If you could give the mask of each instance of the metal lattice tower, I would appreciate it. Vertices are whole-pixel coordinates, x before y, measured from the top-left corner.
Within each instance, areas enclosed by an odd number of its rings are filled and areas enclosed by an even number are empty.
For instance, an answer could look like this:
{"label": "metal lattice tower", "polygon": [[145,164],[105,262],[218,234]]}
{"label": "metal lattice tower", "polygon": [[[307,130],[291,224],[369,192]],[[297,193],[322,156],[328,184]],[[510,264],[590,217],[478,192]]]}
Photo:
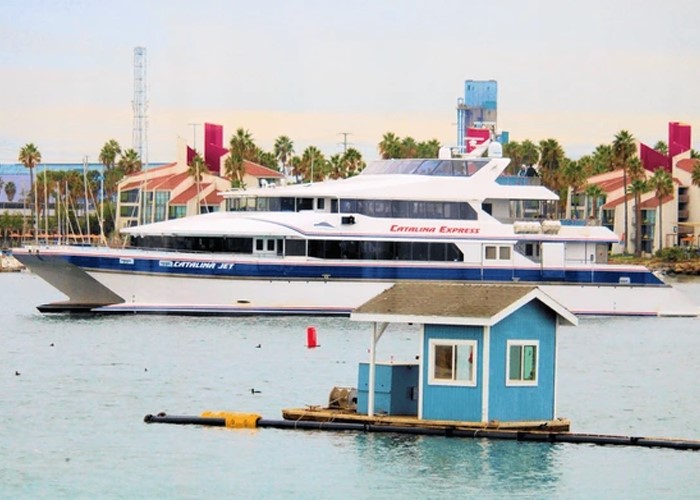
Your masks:
{"label": "metal lattice tower", "polygon": [[147,130],[148,126],[147,117],[147,108],[148,104],[147,97],[147,56],[145,47],[135,47],[134,52],[134,91],[132,104],[133,108],[133,147],[138,154],[144,168],[148,167],[148,151]]}

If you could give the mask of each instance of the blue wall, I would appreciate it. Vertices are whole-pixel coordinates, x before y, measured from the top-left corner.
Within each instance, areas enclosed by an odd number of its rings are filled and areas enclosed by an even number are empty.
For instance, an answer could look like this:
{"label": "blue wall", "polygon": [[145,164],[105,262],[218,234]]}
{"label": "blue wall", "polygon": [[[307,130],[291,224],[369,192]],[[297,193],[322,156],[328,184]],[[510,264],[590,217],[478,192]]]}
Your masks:
{"label": "blue wall", "polygon": [[[423,347],[422,359],[427,361],[423,363],[422,384],[423,396],[422,403],[423,411],[422,418],[426,419],[443,420],[481,421],[482,396],[481,383],[482,378],[483,328],[479,326],[426,325]],[[477,357],[476,386],[472,387],[440,385],[428,385],[429,355],[429,339],[442,339],[477,340]]]}
{"label": "blue wall", "polygon": [[[510,316],[504,319],[491,329],[489,408],[489,420],[512,421],[554,419],[554,409],[556,322],[555,313],[537,300],[533,300]],[[507,339],[539,340],[539,348],[537,354],[538,381],[537,386],[506,386],[506,349]]]}
{"label": "blue wall", "polygon": [[[533,300],[492,327],[490,335],[488,420],[505,421],[550,420],[554,418],[554,409],[556,330],[556,314],[538,300]],[[482,396],[484,363],[483,359],[484,345],[482,326],[425,325],[422,355],[424,360],[422,378],[422,418],[435,420],[482,421]],[[430,368],[429,345],[431,339],[477,340],[476,386],[430,385],[427,379]],[[506,386],[507,340],[539,340],[537,355],[537,386]]]}

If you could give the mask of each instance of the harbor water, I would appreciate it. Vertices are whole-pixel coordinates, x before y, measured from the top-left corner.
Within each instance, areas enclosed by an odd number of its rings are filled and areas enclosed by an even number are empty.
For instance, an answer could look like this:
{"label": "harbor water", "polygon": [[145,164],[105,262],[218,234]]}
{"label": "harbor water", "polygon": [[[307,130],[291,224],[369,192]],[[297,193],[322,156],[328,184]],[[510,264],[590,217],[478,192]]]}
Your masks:
{"label": "harbor water", "polygon": [[[122,316],[41,315],[34,306],[63,298],[35,275],[24,272],[0,274],[0,497],[5,498],[439,498],[700,498],[700,452],[610,446],[537,443],[404,435],[264,429],[249,430],[144,424],[145,414],[199,415],[204,409],[255,412],[267,419],[280,419],[283,408],[326,404],[333,386],[357,386],[357,363],[367,360],[371,326],[339,318],[224,318],[126,315]],[[557,415],[571,419],[574,432],[700,439],[700,318],[583,318],[578,327],[560,328]],[[391,325],[379,343],[377,360],[412,361],[418,351],[418,327]],[[674,285],[700,303],[700,280],[688,279]],[[320,347],[309,349],[305,346],[307,327],[315,326]]]}

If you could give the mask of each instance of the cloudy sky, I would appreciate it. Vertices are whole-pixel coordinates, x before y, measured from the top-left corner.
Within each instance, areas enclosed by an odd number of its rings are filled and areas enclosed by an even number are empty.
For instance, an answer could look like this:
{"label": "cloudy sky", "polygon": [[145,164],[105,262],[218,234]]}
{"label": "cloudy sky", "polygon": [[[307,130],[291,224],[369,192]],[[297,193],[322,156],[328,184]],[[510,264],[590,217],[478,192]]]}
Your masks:
{"label": "cloudy sky", "polygon": [[277,135],[290,135],[299,154],[311,143],[328,155],[342,151],[343,132],[348,132],[347,141],[369,159],[377,157],[376,145],[387,131],[421,140],[436,138],[444,144],[456,144],[456,100],[464,94],[464,80],[494,79],[498,81],[499,128],[509,131],[512,140],[556,138],[573,159],[610,140],[622,128],[648,144],[666,139],[668,121],[681,121],[695,126],[694,147],[699,150],[700,123],[700,3],[695,0],[648,1],[592,0],[581,2],[550,0],[415,0],[303,1],[197,0],[1,0],[0,5],[0,163],[15,163],[20,146],[34,141],[46,162],[79,162],[85,156],[96,162],[101,146],[112,137],[125,147],[132,147],[133,51],[139,45],[147,48],[149,159],[154,162],[175,160],[177,137],[202,144],[201,126],[188,125],[209,122],[223,125],[226,141],[240,126],[249,130],[258,145],[270,150]]}

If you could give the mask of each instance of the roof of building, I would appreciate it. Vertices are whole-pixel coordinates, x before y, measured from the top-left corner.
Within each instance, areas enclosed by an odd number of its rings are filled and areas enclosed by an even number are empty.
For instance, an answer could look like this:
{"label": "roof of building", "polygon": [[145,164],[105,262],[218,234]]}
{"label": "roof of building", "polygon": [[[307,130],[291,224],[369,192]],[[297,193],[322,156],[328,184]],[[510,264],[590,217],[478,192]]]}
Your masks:
{"label": "roof of building", "polygon": [[700,160],[692,158],[683,159],[678,161],[676,165],[679,169],[687,172],[692,173],[693,169],[696,164],[700,163]]}
{"label": "roof of building", "polygon": [[[178,195],[170,200],[169,203],[171,205],[177,205],[186,203],[197,195],[197,190],[198,186],[195,183],[183,191]],[[200,183],[199,189],[200,193],[205,187],[209,186],[209,184]]]}
{"label": "roof of building", "polygon": [[205,197],[200,200],[200,204],[217,205],[221,204],[224,200],[223,196],[221,196],[219,192],[215,190],[206,195]]}
{"label": "roof of building", "polygon": [[[659,204],[659,199],[655,196],[644,201],[640,204],[640,208],[643,209],[656,208]],[[663,198],[663,204],[666,204],[674,199],[673,195],[668,195]]]}
{"label": "roof of building", "polygon": [[284,178],[283,174],[279,172],[266,167],[256,163],[244,159],[244,165],[246,174],[259,178]]}
{"label": "roof of building", "polygon": [[493,325],[533,299],[539,300],[570,324],[577,325],[577,317],[535,285],[501,284],[497,285],[432,282],[403,282],[398,283],[353,311],[351,315],[351,320],[385,322],[478,325]]}
{"label": "roof of building", "polygon": [[[605,209],[609,209],[614,208],[623,203],[624,203],[625,197],[626,196],[619,196],[619,197],[609,200],[600,208]],[[628,200],[630,200],[632,196],[628,195],[627,196]]]}

